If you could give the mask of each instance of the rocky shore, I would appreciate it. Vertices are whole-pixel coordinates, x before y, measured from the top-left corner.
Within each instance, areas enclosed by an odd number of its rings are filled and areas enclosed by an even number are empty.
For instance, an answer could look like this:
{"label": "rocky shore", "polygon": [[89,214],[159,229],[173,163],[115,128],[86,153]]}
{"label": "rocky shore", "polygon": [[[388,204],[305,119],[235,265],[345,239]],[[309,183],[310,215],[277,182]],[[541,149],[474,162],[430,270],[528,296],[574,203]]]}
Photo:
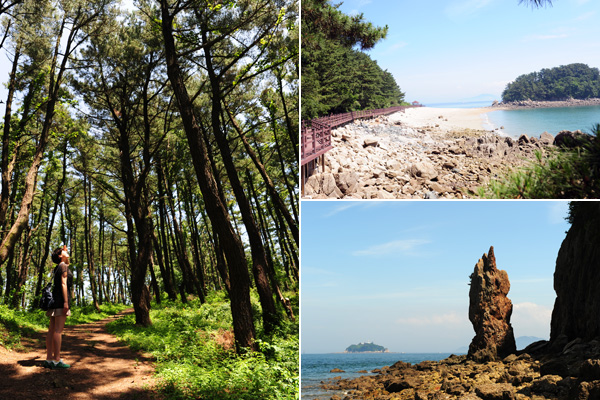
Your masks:
{"label": "rocky shore", "polygon": [[600,341],[583,342],[580,338],[567,343],[536,342],[521,352],[507,356],[503,360],[480,363],[468,359],[466,355],[452,356],[439,362],[425,361],[415,365],[399,361],[391,366],[371,371],[371,374],[352,379],[342,379],[335,377],[323,382],[321,387],[329,392],[327,397],[321,400],[365,400],[412,399],[416,400],[437,399],[507,400],[552,399],[566,400],[575,399],[600,399]]}
{"label": "rocky shore", "polygon": [[566,107],[595,106],[600,105],[600,98],[592,98],[590,99],[571,99],[556,101],[535,101],[529,100],[510,102],[494,102],[492,105],[492,109],[497,109],[497,108],[509,110],[513,109],[534,108],[543,108]]}
{"label": "rocky shore", "polygon": [[534,160],[536,151],[544,153],[553,145],[554,137],[544,132],[540,137],[528,137],[524,135],[516,139],[481,129],[466,129],[456,128],[449,124],[441,109],[437,121],[420,127],[411,127],[401,121],[402,115],[396,114],[371,120],[356,121],[332,131],[333,149],[325,154],[325,173],[318,169],[305,183],[304,197],[315,199],[392,199],[461,198],[477,197],[478,188],[512,168],[523,166]]}

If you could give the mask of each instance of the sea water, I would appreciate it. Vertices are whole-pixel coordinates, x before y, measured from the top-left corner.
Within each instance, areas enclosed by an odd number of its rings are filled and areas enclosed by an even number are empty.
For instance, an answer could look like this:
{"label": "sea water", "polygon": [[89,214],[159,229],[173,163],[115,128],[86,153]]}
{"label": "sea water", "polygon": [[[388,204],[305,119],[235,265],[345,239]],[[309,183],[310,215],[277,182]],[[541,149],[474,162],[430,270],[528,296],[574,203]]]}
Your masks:
{"label": "sea water", "polygon": [[580,130],[589,134],[594,125],[600,123],[600,106],[583,106],[579,107],[564,107],[506,110],[497,110],[486,113],[483,118],[492,128],[499,128],[501,133],[514,137],[518,137],[522,134],[539,137],[540,133],[547,132],[554,136],[562,130],[569,130],[571,131]]}
{"label": "sea water", "polygon": [[[335,354],[301,354],[301,400],[308,400],[329,398],[336,392],[328,392],[320,388],[321,381],[327,381],[332,378],[336,377],[349,378],[354,378],[365,375],[372,375],[372,370],[386,366],[390,366],[399,361],[407,362],[413,364],[417,364],[425,360],[437,361],[450,357],[451,353],[337,353]],[[331,373],[330,371],[337,368],[346,371],[343,373]],[[358,371],[369,371],[366,373],[361,373]]]}
{"label": "sea water", "polygon": [[[501,134],[517,138],[522,134],[538,137],[544,132],[548,132],[554,136],[562,130],[568,130],[572,131],[580,130],[589,134],[594,125],[600,123],[600,106],[563,107],[507,110],[491,110],[481,115],[484,129],[489,130],[497,130]],[[492,106],[490,101],[437,103],[427,104],[427,106],[441,108],[482,108]]]}

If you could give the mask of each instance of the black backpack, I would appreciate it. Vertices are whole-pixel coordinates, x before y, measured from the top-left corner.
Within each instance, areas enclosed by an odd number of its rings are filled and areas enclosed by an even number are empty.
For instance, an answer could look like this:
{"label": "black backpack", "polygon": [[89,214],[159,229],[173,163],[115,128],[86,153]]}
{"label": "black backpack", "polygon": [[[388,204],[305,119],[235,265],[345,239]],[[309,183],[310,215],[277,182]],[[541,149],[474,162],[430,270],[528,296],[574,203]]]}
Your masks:
{"label": "black backpack", "polygon": [[43,288],[40,303],[40,308],[45,311],[54,308],[54,302],[52,290],[52,282],[50,282]]}

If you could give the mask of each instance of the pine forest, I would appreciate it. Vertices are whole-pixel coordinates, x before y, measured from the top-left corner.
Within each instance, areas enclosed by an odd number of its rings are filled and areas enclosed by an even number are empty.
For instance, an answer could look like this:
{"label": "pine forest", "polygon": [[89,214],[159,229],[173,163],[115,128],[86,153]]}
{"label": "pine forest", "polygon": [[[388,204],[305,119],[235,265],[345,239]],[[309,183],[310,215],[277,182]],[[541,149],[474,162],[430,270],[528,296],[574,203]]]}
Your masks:
{"label": "pine forest", "polygon": [[[37,304],[54,267],[50,255],[54,248],[67,245],[71,259],[74,315],[97,313],[101,316],[133,308],[109,328],[132,347],[155,354],[159,378],[158,393],[167,398],[296,398],[298,391],[298,289],[299,276],[298,123],[299,117],[298,2],[293,0],[51,0],[0,0],[0,58],[3,87],[1,94],[0,291],[0,347],[21,347],[19,336],[27,336],[31,325],[33,330],[47,329],[47,319]],[[231,378],[239,363],[249,370],[237,382]],[[179,377],[162,371],[161,365],[177,365]],[[229,337],[230,344],[219,346],[209,339]],[[157,343],[165,340],[164,331],[173,341],[160,348]],[[166,345],[179,347],[179,355],[171,354]],[[208,373],[212,383],[201,382]]]}

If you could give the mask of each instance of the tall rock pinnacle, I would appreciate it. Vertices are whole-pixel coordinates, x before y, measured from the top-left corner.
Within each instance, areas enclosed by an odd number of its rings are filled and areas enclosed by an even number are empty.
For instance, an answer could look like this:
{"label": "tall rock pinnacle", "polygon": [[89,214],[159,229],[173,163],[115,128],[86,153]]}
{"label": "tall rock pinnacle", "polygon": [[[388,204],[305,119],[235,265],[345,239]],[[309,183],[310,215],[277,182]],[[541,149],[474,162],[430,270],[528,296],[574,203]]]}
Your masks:
{"label": "tall rock pinnacle", "polygon": [[484,254],[475,266],[471,279],[469,297],[470,301],[469,310],[469,318],[473,325],[476,334],[469,347],[468,357],[479,362],[490,361],[501,359],[517,351],[512,327],[510,323],[510,319],[512,312],[512,302],[507,296],[510,289],[510,283],[506,271],[497,269],[493,246],[489,250],[488,254]]}
{"label": "tall rock pinnacle", "polygon": [[569,341],[579,338],[588,341],[600,337],[600,201],[592,202],[572,202],[570,206],[570,220],[572,224],[558,252],[554,277],[554,286],[557,296],[552,315],[550,340],[554,342],[562,336],[564,340]]}

